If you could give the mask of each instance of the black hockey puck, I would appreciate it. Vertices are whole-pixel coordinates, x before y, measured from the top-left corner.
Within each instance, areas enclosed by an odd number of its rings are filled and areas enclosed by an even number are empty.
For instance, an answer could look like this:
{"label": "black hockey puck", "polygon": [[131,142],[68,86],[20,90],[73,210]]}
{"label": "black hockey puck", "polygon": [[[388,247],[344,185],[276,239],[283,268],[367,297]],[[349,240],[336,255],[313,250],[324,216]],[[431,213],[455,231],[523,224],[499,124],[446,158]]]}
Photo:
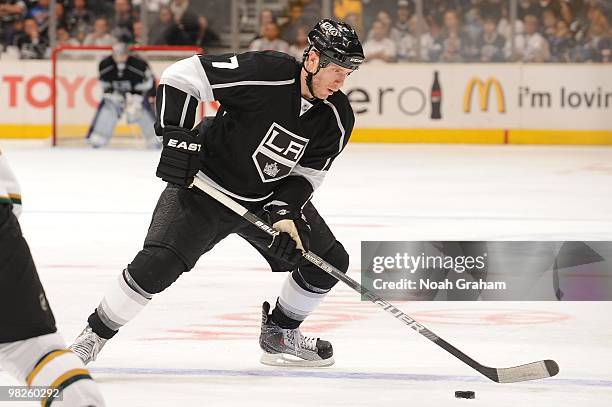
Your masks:
{"label": "black hockey puck", "polygon": [[458,398],[471,399],[475,399],[475,392],[473,391],[455,391],[455,397]]}

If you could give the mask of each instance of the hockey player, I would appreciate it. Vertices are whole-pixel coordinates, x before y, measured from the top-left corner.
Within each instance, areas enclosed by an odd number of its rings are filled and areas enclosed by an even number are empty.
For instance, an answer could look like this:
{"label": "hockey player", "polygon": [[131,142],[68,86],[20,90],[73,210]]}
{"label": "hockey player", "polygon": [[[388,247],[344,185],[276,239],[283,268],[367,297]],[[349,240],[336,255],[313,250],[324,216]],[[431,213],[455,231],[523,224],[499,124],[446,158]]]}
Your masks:
{"label": "hockey player", "polygon": [[[340,90],[345,80],[364,60],[362,47],[354,30],[346,24],[322,19],[309,34],[309,46],[300,65],[289,55],[271,51],[221,55],[197,55],[173,64],[162,75],[157,96],[158,121],[155,129],[163,138],[163,148],[157,171],[158,176],[169,183],[158,201],[143,248],[119,276],[115,285],[106,292],[100,304],[88,318],[88,324],[71,347],[87,363],[95,359],[103,346],[120,328],[137,315],[156,294],[166,289],[183,273],[192,269],[199,258],[232,232],[236,233],[253,245],[268,261],[273,271],[290,271],[272,312],[268,303],[264,301],[259,342],[263,352],[261,363],[276,365],[325,366],[333,364],[333,349],[328,341],[303,335],[298,328],[338,281],[311,264],[302,262],[302,250],[311,250],[345,273],[349,263],[348,255],[310,201],[312,194],[321,183],[334,160],[345,147],[354,125],[354,116],[348,99]],[[274,240],[207,195],[195,188],[188,188],[197,172],[198,177],[268,219],[280,233]],[[206,121],[193,131],[198,101],[220,101],[220,109],[212,122]]]}
{"label": "hockey player", "polygon": [[130,55],[127,45],[123,43],[118,43],[113,46],[112,55],[105,58],[99,63],[99,82],[103,91],[102,98],[87,135],[90,144],[95,148],[105,146],[110,140],[117,123],[125,111],[128,124],[137,123],[148,148],[159,148],[160,144],[155,135],[154,127],[155,115],[149,102],[147,95],[154,85],[153,75],[147,62],[135,55]]}
{"label": "hockey player", "polygon": [[57,404],[67,407],[104,406],[104,401],[95,383],[79,358],[65,347],[65,342],[56,329],[54,317],[39,278],[28,246],[23,236],[17,219],[21,206],[21,198],[17,182],[4,157],[0,151],[0,367],[15,378],[28,386],[42,386],[47,388],[48,396],[62,396],[63,401],[54,402],[55,397],[48,397],[43,400],[42,406],[53,406]]}

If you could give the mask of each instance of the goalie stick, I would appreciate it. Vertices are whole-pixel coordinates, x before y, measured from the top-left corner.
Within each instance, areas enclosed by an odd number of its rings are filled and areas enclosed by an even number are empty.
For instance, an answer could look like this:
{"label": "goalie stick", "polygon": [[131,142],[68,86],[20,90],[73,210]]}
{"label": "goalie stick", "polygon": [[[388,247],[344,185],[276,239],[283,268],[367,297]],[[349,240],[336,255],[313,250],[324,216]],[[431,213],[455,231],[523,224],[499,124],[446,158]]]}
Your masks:
{"label": "goalie stick", "polygon": [[[362,286],[357,282],[313,253],[309,251],[302,254],[304,258],[338,280],[341,281],[379,306],[412,329],[491,380],[498,383],[511,383],[545,378],[555,376],[559,371],[559,365],[553,360],[544,360],[507,368],[495,368],[482,365],[448,342],[435,334],[430,330],[390,303]],[[206,182],[196,176],[192,185],[204,192],[242,217],[246,220],[271,236],[275,236],[280,233],[268,224],[228,196],[214,188]]]}

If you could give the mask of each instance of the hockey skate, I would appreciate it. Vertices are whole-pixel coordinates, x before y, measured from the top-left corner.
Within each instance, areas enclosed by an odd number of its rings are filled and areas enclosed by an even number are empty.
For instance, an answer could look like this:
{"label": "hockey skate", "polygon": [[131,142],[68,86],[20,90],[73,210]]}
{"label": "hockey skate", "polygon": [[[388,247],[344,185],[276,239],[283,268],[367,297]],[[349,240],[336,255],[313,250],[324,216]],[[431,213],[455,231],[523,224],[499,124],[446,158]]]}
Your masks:
{"label": "hockey skate", "polygon": [[320,367],[329,366],[334,363],[332,346],[330,342],[316,338],[303,336],[299,329],[284,329],[277,325],[272,319],[272,315],[269,314],[270,306],[269,302],[264,302],[262,308],[262,320],[261,331],[259,339],[260,346],[263,351],[260,361],[262,364],[274,366]]}
{"label": "hockey skate", "polygon": [[95,361],[100,351],[108,340],[100,337],[95,333],[89,325],[88,325],[75,340],[73,344],[69,346],[69,349],[73,351],[82,361],[86,365],[91,362]]}

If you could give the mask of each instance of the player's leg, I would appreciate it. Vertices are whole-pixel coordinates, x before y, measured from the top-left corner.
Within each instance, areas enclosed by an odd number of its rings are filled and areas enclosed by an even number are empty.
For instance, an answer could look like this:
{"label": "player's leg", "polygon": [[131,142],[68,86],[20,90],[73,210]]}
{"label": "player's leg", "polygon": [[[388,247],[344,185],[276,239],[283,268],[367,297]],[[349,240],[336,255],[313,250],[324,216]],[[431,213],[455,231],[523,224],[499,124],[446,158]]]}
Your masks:
{"label": "player's leg", "polygon": [[139,314],[154,296],[169,287],[182,273],[191,270],[200,256],[211,249],[217,243],[242,224],[241,219],[210,197],[198,191],[169,185],[162,193],[155,209],[143,248],[134,259],[105,293],[103,299],[88,319],[88,324],[70,348],[86,363],[95,359],[101,349],[119,330],[123,326]]}
{"label": "player's leg", "polygon": [[[260,345],[264,351],[262,358],[263,363],[277,365],[324,366],[333,364],[333,350],[330,342],[317,338],[304,337],[299,330],[300,324],[314,311],[338,281],[309,262],[301,265],[287,276],[273,310],[268,315],[269,305],[265,302],[262,317],[262,332],[260,338]],[[311,228],[310,249],[343,272],[347,272],[349,261],[348,254],[340,242],[338,242],[329,228],[312,204],[308,203],[304,208],[303,212]],[[292,266],[280,260],[272,258],[265,253],[265,246],[270,238],[254,227],[247,227],[240,234],[258,249],[270,264],[273,271],[290,271]]]}
{"label": "player's leg", "polygon": [[36,270],[28,245],[22,235],[17,219],[12,213],[9,205],[0,204],[0,367],[21,382],[31,386],[42,386],[55,388],[63,397],[63,405],[71,407],[82,406],[104,406],[104,401],[96,385],[78,357],[68,350],[62,337],[56,331],[55,320]]}
{"label": "player's leg", "polygon": [[90,144],[95,148],[103,147],[109,142],[113,134],[116,125],[123,113],[124,107],[124,103],[123,96],[105,93],[102,98],[88,132],[87,137]]}

